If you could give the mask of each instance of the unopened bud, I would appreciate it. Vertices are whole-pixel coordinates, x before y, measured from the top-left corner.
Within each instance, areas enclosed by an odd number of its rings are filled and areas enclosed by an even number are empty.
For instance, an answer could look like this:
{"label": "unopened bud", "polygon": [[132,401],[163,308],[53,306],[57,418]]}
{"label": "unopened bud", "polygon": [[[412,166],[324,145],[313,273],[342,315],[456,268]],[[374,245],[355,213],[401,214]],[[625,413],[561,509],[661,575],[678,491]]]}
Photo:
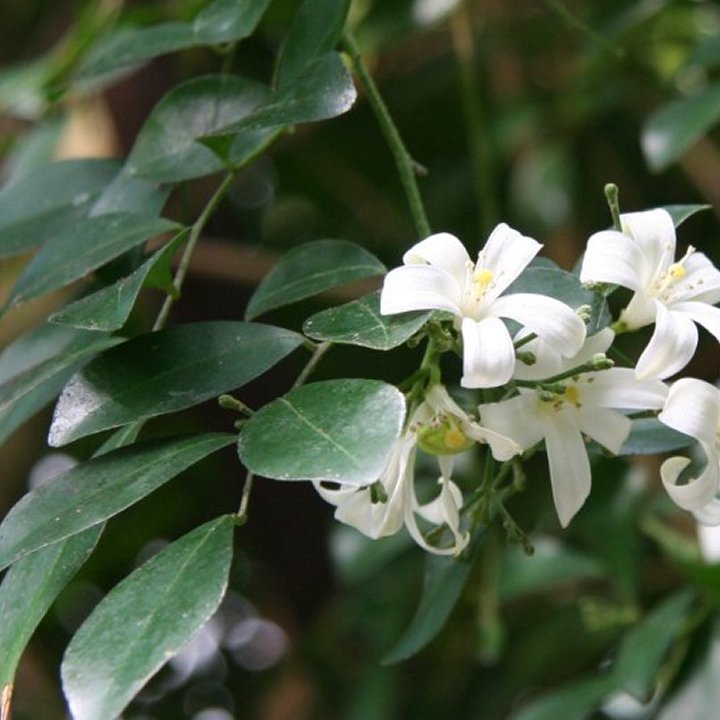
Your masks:
{"label": "unopened bud", "polygon": [[588,304],[579,306],[576,310],[576,313],[584,323],[588,323],[591,318],[592,314],[592,307]]}
{"label": "unopened bud", "polygon": [[613,360],[609,358],[603,353],[597,353],[593,355],[591,362],[594,370],[606,370],[612,368],[615,364]]}
{"label": "unopened bud", "polygon": [[535,364],[537,360],[535,353],[528,351],[522,351],[515,354],[518,360],[526,365],[531,366]]}

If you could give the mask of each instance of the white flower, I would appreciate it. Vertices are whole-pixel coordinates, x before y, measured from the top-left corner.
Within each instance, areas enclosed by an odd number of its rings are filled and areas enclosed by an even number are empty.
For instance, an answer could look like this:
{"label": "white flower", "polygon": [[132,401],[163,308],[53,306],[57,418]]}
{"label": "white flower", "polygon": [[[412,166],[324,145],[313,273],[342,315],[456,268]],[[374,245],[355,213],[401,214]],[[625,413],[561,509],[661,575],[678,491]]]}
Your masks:
{"label": "white flower", "polygon": [[[561,525],[565,527],[583,504],[591,489],[591,471],[583,435],[588,436],[612,452],[617,454],[630,432],[631,421],[617,409],[646,409],[662,407],[668,389],[661,381],[638,381],[632,369],[613,368],[605,370],[584,372],[564,380],[556,392],[550,394],[547,390],[520,388],[518,395],[508,400],[480,406],[481,423],[517,441],[525,451],[544,439],[548,458],[553,498]],[[576,357],[565,361],[559,371],[570,370],[608,348],[615,335],[607,329],[587,339],[585,346]]]}
{"label": "white flower", "polygon": [[449,312],[456,316],[463,340],[463,386],[473,388],[501,386],[511,378],[515,362],[515,351],[510,333],[501,318],[508,318],[516,321],[556,348],[564,356],[571,356],[581,347],[585,337],[585,325],[572,309],[554,298],[530,293],[502,294],[522,272],[542,246],[534,240],[522,235],[505,224],[500,224],[494,229],[474,264],[461,243],[455,236],[445,233],[432,235],[414,246],[403,257],[404,265],[390,271],[386,276],[381,296],[381,314],[392,314],[415,310],[437,309]]}
{"label": "white flower", "polygon": [[635,292],[630,302],[620,315],[619,321],[632,330],[655,322],[655,330],[649,343],[638,360],[636,373],[639,378],[667,378],[682,369],[694,355],[698,340],[697,323],[704,327],[720,341],[720,309],[711,306],[720,301],[720,273],[705,255],[690,247],[681,259],[675,261],[676,241],[674,224],[668,212],[662,209],[621,215],[623,233],[611,230],[596,233],[588,241],[580,276],[581,282],[601,282],[621,285]]}
{"label": "white flower", "polygon": [[699,522],[706,525],[720,525],[720,501],[717,497],[720,479],[720,391],[709,383],[693,378],[682,378],[671,386],[664,408],[658,417],[660,421],[672,428],[696,439],[705,454],[707,462],[704,470],[695,478],[689,478],[681,484],[681,475],[691,462],[688,458],[676,456],[665,461],[661,467],[662,482],[673,501],[680,507],[693,513]]}
{"label": "white flower", "polygon": [[[413,538],[421,547],[436,554],[455,555],[462,551],[469,541],[469,535],[460,530],[460,510],[463,504],[462,492],[452,480],[453,454],[467,449],[474,441],[488,444],[494,457],[505,461],[522,450],[513,440],[481,427],[471,419],[450,397],[444,387],[435,384],[428,392],[426,399],[415,412],[408,428],[396,442],[385,470],[374,486],[359,488],[347,487],[329,488],[316,481],[315,486],[322,498],[336,506],[335,518],[354,527],[370,538],[379,538],[396,533],[404,524]],[[428,442],[437,456],[440,472],[439,482],[440,490],[434,501],[421,505],[417,500],[414,483],[414,464],[418,446],[427,447]],[[429,544],[418,526],[416,515],[438,528],[446,525],[453,537],[452,545],[442,548]]]}

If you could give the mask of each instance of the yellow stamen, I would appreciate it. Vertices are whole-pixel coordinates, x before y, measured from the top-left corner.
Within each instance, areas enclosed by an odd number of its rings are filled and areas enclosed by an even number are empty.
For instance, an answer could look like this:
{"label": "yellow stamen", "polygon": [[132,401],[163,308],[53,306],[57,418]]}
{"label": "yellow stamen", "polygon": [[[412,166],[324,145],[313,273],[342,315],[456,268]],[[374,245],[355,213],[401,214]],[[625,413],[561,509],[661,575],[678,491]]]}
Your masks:
{"label": "yellow stamen", "polygon": [[493,282],[494,276],[493,272],[489,269],[485,268],[477,268],[473,274],[473,283],[475,287],[475,293],[479,296],[484,294]]}
{"label": "yellow stamen", "polygon": [[444,435],[444,445],[450,450],[458,450],[465,449],[468,444],[468,439],[464,434],[457,426],[451,425]]}
{"label": "yellow stamen", "polygon": [[578,407],[581,405],[581,396],[580,392],[576,386],[571,385],[566,388],[565,394],[565,400],[570,403]]}
{"label": "yellow stamen", "polygon": [[683,267],[682,262],[678,262],[671,265],[668,269],[668,273],[673,279],[678,280],[684,278],[687,274],[687,270]]}

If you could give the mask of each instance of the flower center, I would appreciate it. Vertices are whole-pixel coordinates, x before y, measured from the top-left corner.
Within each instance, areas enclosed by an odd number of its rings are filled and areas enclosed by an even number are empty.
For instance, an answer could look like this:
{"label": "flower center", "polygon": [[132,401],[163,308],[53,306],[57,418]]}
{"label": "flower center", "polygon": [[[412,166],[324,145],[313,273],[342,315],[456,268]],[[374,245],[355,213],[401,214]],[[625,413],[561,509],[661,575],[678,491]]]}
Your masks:
{"label": "flower center", "polygon": [[440,415],[432,422],[417,429],[416,434],[418,445],[424,452],[433,455],[452,455],[468,449],[473,445],[473,441],[464,434],[456,418],[445,415]]}
{"label": "flower center", "polygon": [[[659,299],[666,303],[670,302],[673,298],[673,291],[676,291],[676,283],[684,279],[687,275],[687,270],[685,266],[685,262],[695,251],[694,246],[689,246],[684,256],[678,261],[672,264],[659,276],[652,289],[652,294]],[[694,286],[690,285],[683,290],[692,290]]]}
{"label": "flower center", "polygon": [[582,396],[579,388],[574,384],[570,384],[561,389],[555,390],[545,389],[540,394],[540,400],[548,407],[557,412],[569,405],[575,406],[577,408],[582,407]]}

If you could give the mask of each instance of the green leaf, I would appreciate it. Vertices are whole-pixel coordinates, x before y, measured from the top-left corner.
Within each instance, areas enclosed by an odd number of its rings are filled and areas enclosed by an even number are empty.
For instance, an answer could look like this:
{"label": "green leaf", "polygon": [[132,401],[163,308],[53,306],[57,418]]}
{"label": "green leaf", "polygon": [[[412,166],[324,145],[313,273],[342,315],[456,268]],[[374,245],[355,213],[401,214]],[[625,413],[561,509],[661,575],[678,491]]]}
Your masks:
{"label": "green leaf", "polygon": [[193,33],[196,44],[218,44],[237,41],[250,36],[254,31],[270,4],[270,0],[215,0],[200,11],[193,22]]}
{"label": "green leaf", "polygon": [[111,332],[120,328],[125,324],[133,308],[140,291],[162,268],[169,279],[169,266],[179,245],[186,237],[186,233],[181,233],[176,239],[156,252],[134,272],[110,285],[70,303],[49,317],[50,322],[91,330]]}
{"label": "green leaf", "polygon": [[[223,169],[224,163],[212,150],[196,140],[251,115],[272,96],[268,87],[251,80],[231,75],[211,75],[193,79],[176,87],[157,104],[141,130],[128,160],[129,171],[158,181],[173,182],[203,176]],[[260,151],[274,137],[275,131],[263,129],[245,133],[231,142],[226,156],[235,167],[241,165]]]}
{"label": "green leaf", "polygon": [[0,526],[0,569],[38,550],[96,525],[121,512],[207,456],[234,442],[235,437],[227,434],[210,433],[188,437],[164,439],[134,444],[93,458],[69,470],[49,483],[26,494],[10,511]]}
{"label": "green leaf", "polygon": [[350,5],[350,0],[305,0],[297,12],[280,54],[278,68],[278,84],[280,88],[289,87],[302,73],[308,63],[318,56],[334,49],[343,30]]}
{"label": "green leaf", "polygon": [[665,169],[682,156],[687,149],[710,130],[720,119],[720,84],[716,83],[705,88],[700,94],[675,100],[663,106],[649,117],[642,130],[641,143],[646,160],[653,171],[658,172]]}
{"label": "green leaf", "polygon": [[257,411],[245,425],[239,440],[238,450],[243,463],[256,474],[279,480],[309,480],[328,481],[360,486],[369,485],[379,478],[401,429],[405,414],[405,398],[395,387],[376,380],[345,379],[313,383],[293,390]]}
{"label": "green leaf", "polygon": [[318,240],[301,245],[289,251],[262,281],[249,301],[245,315],[246,319],[251,320],[271,310],[282,307],[352,281],[386,273],[384,265],[371,254],[359,246],[344,240]]}
{"label": "green leaf", "polygon": [[58,395],[71,376],[85,364],[90,357],[120,342],[119,338],[100,337],[96,335],[89,337],[83,334],[57,354],[29,367],[0,384],[0,443],[4,442],[15,429]]}
{"label": "green leaf", "polygon": [[147,217],[126,213],[114,213],[93,217],[83,218],[73,225],[59,228],[52,240],[47,243],[24,269],[8,301],[10,307],[67,285],[116,258],[125,252],[161,234],[177,230],[178,224],[162,218]]}
{"label": "green leaf", "polygon": [[271,98],[238,121],[221,125],[214,131],[207,132],[203,142],[215,148],[222,148],[223,144],[212,143],[212,136],[232,136],[236,134],[329,119],[347,112],[356,100],[357,94],[351,77],[338,54],[331,52],[316,58],[306,65],[301,74],[290,85],[274,94]]}
{"label": "green leaf", "polygon": [[418,608],[411,622],[395,645],[383,658],[382,663],[389,664],[405,660],[420,651],[439,633],[457,602],[467,581],[472,563],[466,559],[429,555],[425,559],[425,571],[422,594]]}
{"label": "green leaf", "polygon": [[96,607],[71,640],[61,665],[63,687],[74,720],[96,720],[116,718],[152,675],[194,635],[214,613],[225,594],[232,557],[233,521],[230,516],[224,516],[200,526],[163,550],[117,585]]}
{"label": "green leaf", "polygon": [[413,312],[396,315],[384,316],[380,314],[380,292],[378,291],[354,301],[316,313],[305,321],[302,331],[308,336],[316,340],[327,341],[363,346],[378,350],[389,350],[402,344],[411,337],[423,326],[430,316],[432,312]]}
{"label": "green leaf", "polygon": [[276,364],[304,341],[300,334],[267,325],[239,322],[217,321],[181,325],[136,337],[97,358],[72,378],[65,388],[57,404],[48,440],[51,446],[62,445],[84,436],[131,422],[187,408],[246,384]]}
{"label": "green leaf", "polygon": [[612,671],[620,687],[644,703],[649,700],[655,688],[658,672],[672,644],[677,640],[687,621],[694,595],[691,591],[686,590],[666,598],[628,632],[621,643]]}
{"label": "green leaf", "polygon": [[663,424],[656,418],[639,418],[633,420],[630,434],[620,450],[619,455],[649,455],[673,451],[689,447],[694,443],[694,439]]}
{"label": "green leaf", "polygon": [[118,29],[101,40],[87,55],[76,71],[75,81],[93,79],[129,67],[135,66],[155,57],[192,46],[195,41],[191,24],[178,22],[169,22],[146,27],[126,27]]}
{"label": "green leaf", "polygon": [[566,547],[554,539],[547,537],[534,541],[534,554],[529,558],[521,548],[512,546],[507,549],[502,561],[499,593],[504,602],[535,592],[551,589],[585,580],[603,578],[606,574],[601,563],[591,556],[579,552]]}
{"label": "green leaf", "polygon": [[0,192],[0,258],[23,253],[50,240],[66,226],[72,227],[74,222],[88,211],[98,195],[117,173],[119,164],[116,160],[93,160],[68,160],[44,165],[31,169],[14,182],[5,185]]}
{"label": "green leaf", "polygon": [[616,690],[617,684],[612,675],[601,675],[580,680],[548,694],[536,701],[531,703],[513,715],[511,720],[586,720],[590,713],[601,706],[606,698]]}
{"label": "green leaf", "polygon": [[679,227],[683,222],[698,212],[708,210],[712,208],[712,205],[702,204],[691,204],[689,205],[676,205],[664,206],[664,209],[671,215],[675,228]]}
{"label": "green leaf", "polygon": [[15,563],[6,574],[0,587],[0,616],[4,620],[0,625],[0,646],[4,650],[0,654],[0,687],[12,684],[19,660],[33,633],[53,602],[91,553],[102,531],[102,526],[98,525],[72,537],[41,550]]}
{"label": "green leaf", "polygon": [[94,203],[89,214],[93,216],[122,212],[134,213],[148,217],[159,215],[170,193],[170,186],[163,186],[151,181],[131,175],[125,166],[103,191]]}

